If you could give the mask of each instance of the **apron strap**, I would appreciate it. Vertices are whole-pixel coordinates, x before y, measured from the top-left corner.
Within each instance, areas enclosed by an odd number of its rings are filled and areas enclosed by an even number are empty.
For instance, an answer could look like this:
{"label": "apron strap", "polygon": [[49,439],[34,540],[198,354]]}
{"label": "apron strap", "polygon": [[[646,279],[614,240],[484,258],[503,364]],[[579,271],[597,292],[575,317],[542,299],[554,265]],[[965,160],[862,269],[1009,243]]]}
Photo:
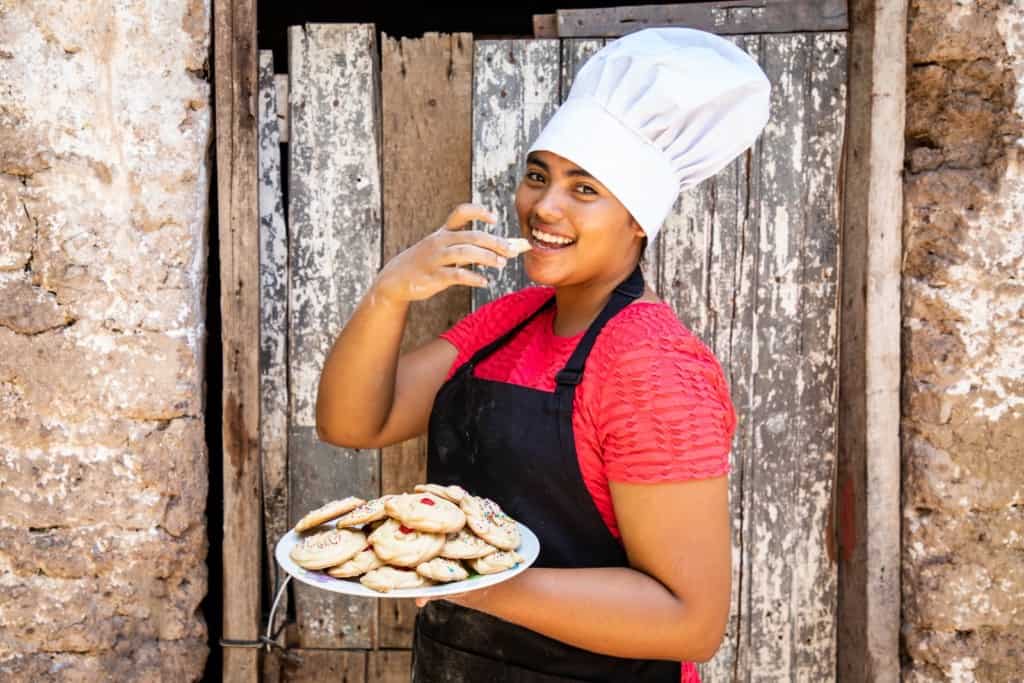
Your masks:
{"label": "apron strap", "polygon": [[576,348],[563,369],[556,376],[557,387],[554,397],[554,406],[556,411],[563,415],[571,415],[576,386],[581,382],[587,358],[604,326],[616,315],[634,300],[640,297],[644,291],[644,279],[639,264],[633,273],[614,290],[610,299],[596,319],[591,324],[583,338]]}
{"label": "apron strap", "polygon": [[487,358],[515,336],[538,316],[546,310],[554,305],[555,301],[555,296],[551,296],[548,300],[529,316],[524,320],[506,333],[480,349],[456,372],[459,373],[471,372],[472,368]]}

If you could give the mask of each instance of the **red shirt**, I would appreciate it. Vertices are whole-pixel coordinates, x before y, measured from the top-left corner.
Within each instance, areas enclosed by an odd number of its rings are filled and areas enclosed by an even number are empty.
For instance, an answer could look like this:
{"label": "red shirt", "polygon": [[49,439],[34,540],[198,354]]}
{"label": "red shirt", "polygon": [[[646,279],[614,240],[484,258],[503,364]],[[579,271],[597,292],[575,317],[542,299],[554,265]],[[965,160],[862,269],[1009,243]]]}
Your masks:
{"label": "red shirt", "polygon": [[[683,325],[666,303],[636,301],[612,318],[602,330],[587,360],[583,377],[574,397],[573,425],[578,461],[584,483],[610,532],[620,539],[608,481],[636,483],[675,482],[722,476],[730,472],[729,452],[737,421],[721,367],[710,350]],[[475,376],[550,392],[555,390],[555,374],[562,369],[584,333],[564,338],[553,334],[554,307],[540,315],[510,341],[477,366]],[[448,378],[478,350],[535,312],[554,293],[550,287],[530,287],[500,298],[478,309],[441,335],[459,351]],[[695,668],[690,662],[682,664],[682,683],[700,682]]]}

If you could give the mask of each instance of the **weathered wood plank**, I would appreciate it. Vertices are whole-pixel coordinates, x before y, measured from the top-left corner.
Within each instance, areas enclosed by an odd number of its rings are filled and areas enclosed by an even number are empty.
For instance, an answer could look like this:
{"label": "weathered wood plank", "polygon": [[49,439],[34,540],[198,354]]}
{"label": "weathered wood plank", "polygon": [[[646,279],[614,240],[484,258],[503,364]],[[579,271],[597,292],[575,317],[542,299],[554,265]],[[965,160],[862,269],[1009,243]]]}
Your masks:
{"label": "weathered wood plank", "polygon": [[573,37],[616,37],[647,28],[673,26],[683,26],[727,35],[772,33],[845,31],[848,26],[846,2],[842,0],[733,0],[727,1],[616,7],[596,9],[579,9],[559,10],[557,14],[557,35],[562,38]]}
{"label": "weathered wood plank", "polygon": [[850,35],[850,98],[843,210],[841,340],[838,492],[839,537],[848,542],[839,547],[838,650],[837,675],[840,682],[892,683],[899,680],[901,508],[900,440],[900,300],[902,241],[902,173],[904,154],[907,0],[888,2],[855,0],[849,4],[855,18]]}
{"label": "weathered wood plank", "polygon": [[[382,64],[384,259],[388,260],[438,228],[456,205],[470,200],[473,36],[468,33],[449,35],[429,33],[418,39],[384,39],[382,46]],[[402,344],[403,351],[416,347],[436,337],[470,311],[470,289],[457,286],[411,307]],[[381,490],[386,493],[408,491],[426,479],[426,440],[424,436],[381,450]],[[381,603],[379,644],[386,648],[410,648],[416,608],[412,600],[388,600]]]}
{"label": "weathered wood plank", "polygon": [[536,39],[553,38],[558,38],[557,18],[557,14],[539,14],[533,16],[533,36]]}
{"label": "weathered wood plank", "polygon": [[724,644],[715,659],[702,667],[706,680],[833,680],[835,653],[835,568],[828,559],[826,542],[835,451],[838,256],[837,183],[845,104],[845,36],[832,34],[746,37],[735,42],[759,59],[774,86],[771,122],[756,147],[711,179],[684,194],[663,233],[662,289],[685,323],[712,348],[727,374],[740,421],[734,446],[732,482],[734,573],[731,619]]}
{"label": "weathered wood plank", "polygon": [[[255,639],[258,634],[260,614],[260,561],[262,544],[260,534],[259,411],[259,349],[253,342],[259,335],[259,225],[257,175],[257,128],[255,95],[257,91],[256,0],[217,0],[214,4],[214,70],[216,106],[218,207],[223,365],[223,404],[222,449],[224,510],[222,628],[225,639]],[[223,648],[223,681],[254,682],[258,674],[258,652],[251,649]]]}
{"label": "weathered wood plank", "polygon": [[278,124],[278,129],[279,141],[282,145],[288,143],[289,137],[288,114],[288,74],[274,74],[274,84],[276,91],[276,100],[278,108],[276,113]]}
{"label": "weathered wood plank", "polygon": [[[284,217],[281,168],[277,113],[278,109],[272,51],[259,51],[259,95],[258,99],[259,147],[260,336],[260,448],[262,480],[264,541],[270,584],[264,591],[264,604],[271,605],[277,585],[285,578],[274,559],[274,547],[288,529],[287,435],[288,425],[287,367],[288,302],[287,233]],[[287,596],[280,603],[274,631],[284,622],[287,611]]]}
{"label": "weathered wood plank", "polygon": [[412,652],[405,650],[379,650],[369,653],[369,662],[367,683],[408,683],[411,679]]}
{"label": "weathered wood plank", "polygon": [[[379,492],[379,452],[336,448],[318,441],[315,430],[315,404],[319,374],[331,345],[379,269],[381,241],[381,204],[376,43],[374,26],[350,24],[311,25],[289,29],[290,90],[289,201],[290,256],[289,355],[290,429],[289,435],[290,523],[330,499],[351,495],[373,497]],[[301,647],[374,647],[377,601],[343,597],[300,585],[293,590]]]}
{"label": "weathered wood plank", "polygon": [[[495,40],[475,43],[474,74],[472,192],[473,201],[493,211],[499,217],[493,232],[506,236],[519,236],[519,225],[514,203],[514,195],[525,166],[526,151],[558,106],[560,87],[560,45],[558,40]],[[494,284],[485,290],[475,289],[473,293],[473,309],[527,284],[521,259],[513,259],[502,271],[493,277]]]}
{"label": "weathered wood plank", "polygon": [[367,654],[362,651],[324,650],[297,649],[291,652],[298,657],[298,661],[286,661],[283,670],[284,675],[283,680],[289,683],[372,683],[375,679],[367,678]]}

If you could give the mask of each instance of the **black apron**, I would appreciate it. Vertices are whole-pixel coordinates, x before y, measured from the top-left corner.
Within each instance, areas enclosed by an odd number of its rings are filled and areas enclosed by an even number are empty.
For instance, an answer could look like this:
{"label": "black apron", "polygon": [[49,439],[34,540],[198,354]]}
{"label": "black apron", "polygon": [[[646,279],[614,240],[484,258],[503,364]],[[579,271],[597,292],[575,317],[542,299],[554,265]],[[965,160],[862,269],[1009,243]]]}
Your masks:
{"label": "black apron", "polygon": [[[609,532],[585,485],[578,464],[572,425],[573,398],[587,357],[605,323],[645,291],[639,266],[613,293],[608,303],[587,331],[557,379],[555,393],[474,377],[474,368],[523,329],[532,319],[554,305],[554,296],[528,318],[505,335],[480,350],[443,385],[437,394],[429,422],[427,481],[441,485],[459,484],[475,495],[494,499],[509,515],[537,533],[541,552],[534,566],[559,568],[628,567],[628,560],[622,544]],[[443,601],[431,601],[417,615],[413,651],[413,682],[420,683],[549,683],[576,681],[679,683],[681,663],[661,660],[633,660],[608,656],[583,650],[474,610]]]}

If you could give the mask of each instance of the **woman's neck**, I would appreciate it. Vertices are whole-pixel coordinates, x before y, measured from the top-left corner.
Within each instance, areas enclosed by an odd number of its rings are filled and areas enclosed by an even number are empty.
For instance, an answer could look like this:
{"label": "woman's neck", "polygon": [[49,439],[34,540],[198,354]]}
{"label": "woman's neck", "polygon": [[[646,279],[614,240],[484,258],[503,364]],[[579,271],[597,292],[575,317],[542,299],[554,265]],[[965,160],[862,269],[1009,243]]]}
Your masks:
{"label": "woman's neck", "polygon": [[556,310],[553,326],[554,335],[561,337],[573,337],[586,330],[608,302],[614,289],[632,273],[635,264],[624,273],[616,272],[605,278],[575,285],[556,287]]}

